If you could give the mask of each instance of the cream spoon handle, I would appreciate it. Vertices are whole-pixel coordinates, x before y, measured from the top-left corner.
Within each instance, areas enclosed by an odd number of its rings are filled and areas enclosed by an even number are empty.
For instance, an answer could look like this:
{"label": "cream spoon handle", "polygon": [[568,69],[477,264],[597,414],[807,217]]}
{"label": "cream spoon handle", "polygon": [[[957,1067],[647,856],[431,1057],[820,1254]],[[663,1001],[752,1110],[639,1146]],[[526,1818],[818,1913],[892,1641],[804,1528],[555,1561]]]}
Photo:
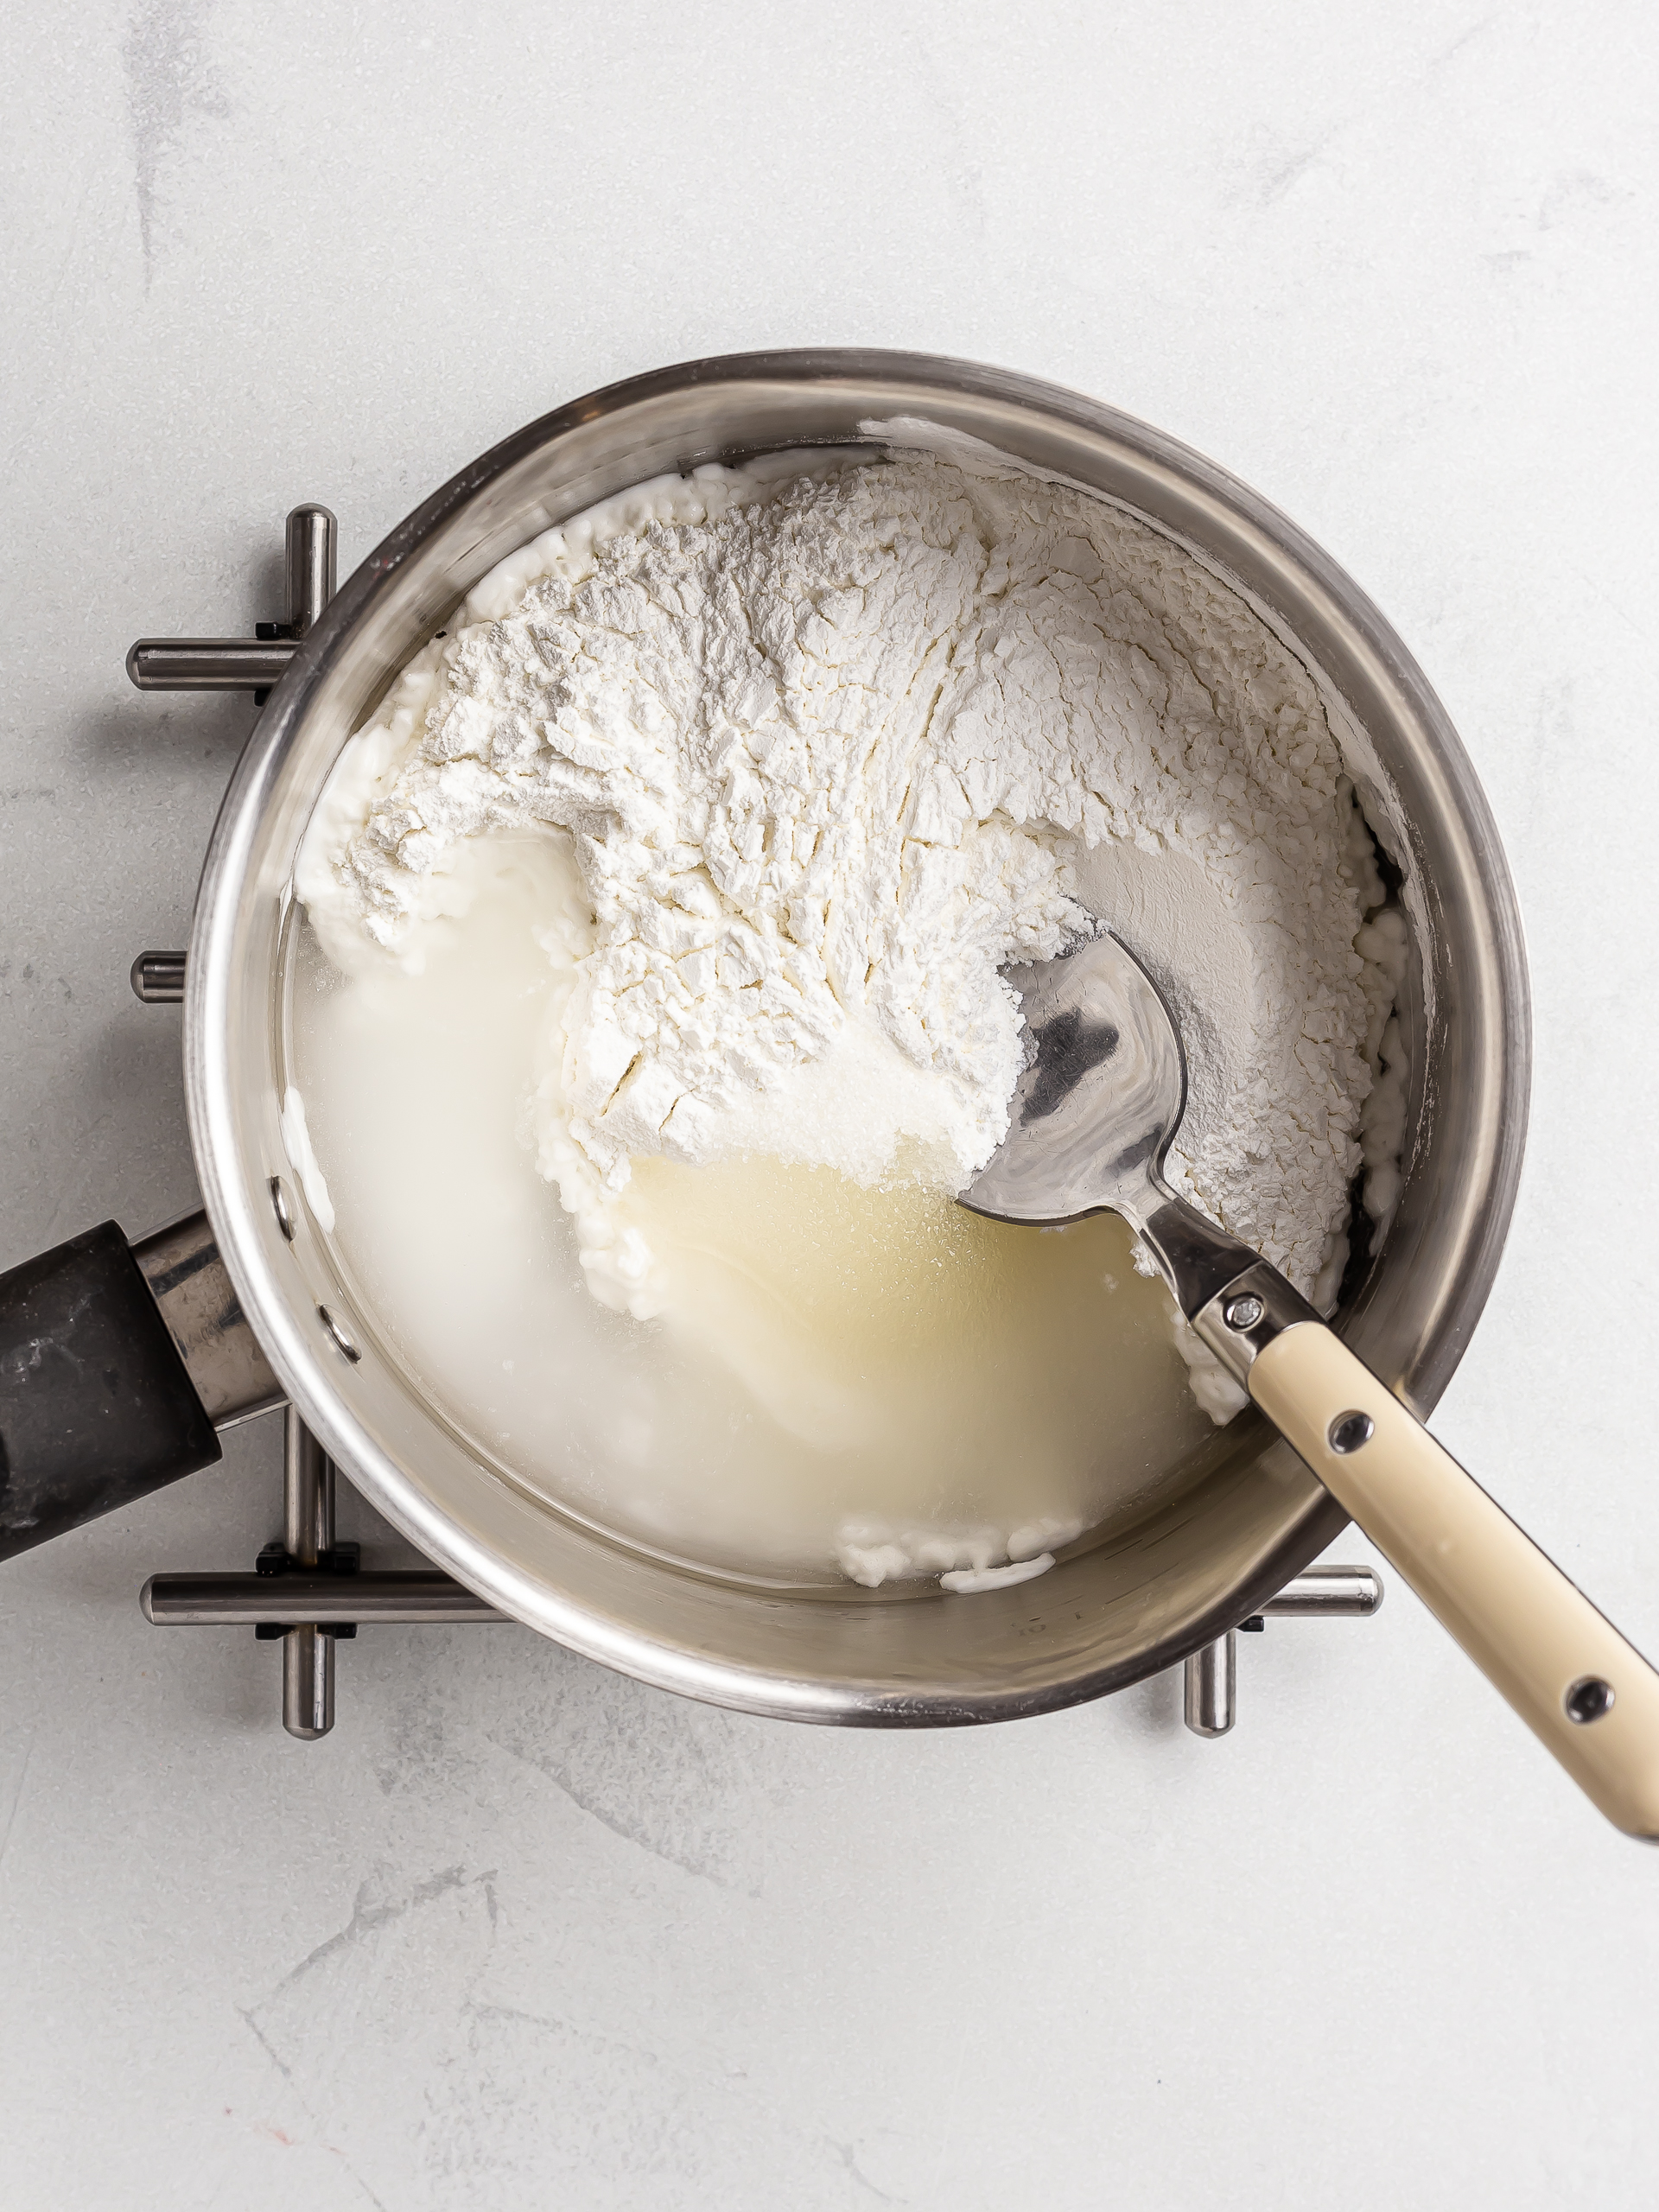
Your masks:
{"label": "cream spoon handle", "polygon": [[1246,1377],[1250,1396],[1581,1789],[1615,1826],[1631,1835],[1659,1841],[1659,1675],[1330,1328],[1313,1319],[1283,1329],[1257,1351]]}

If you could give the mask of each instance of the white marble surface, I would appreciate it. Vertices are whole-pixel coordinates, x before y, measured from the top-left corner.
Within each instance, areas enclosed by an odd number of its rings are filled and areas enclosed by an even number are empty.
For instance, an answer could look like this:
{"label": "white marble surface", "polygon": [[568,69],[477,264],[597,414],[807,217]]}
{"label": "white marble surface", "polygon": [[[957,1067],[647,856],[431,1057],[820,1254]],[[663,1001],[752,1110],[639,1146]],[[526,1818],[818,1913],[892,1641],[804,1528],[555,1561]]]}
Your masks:
{"label": "white marble surface", "polygon": [[[911,345],[1014,365],[1109,398],[1212,453],[1289,510],[1376,594],[1439,685],[1492,798],[1530,922],[1539,1048],[1530,1166],[1503,1274],[1439,1427],[1639,1641],[1659,1646],[1654,840],[1656,31],[1644,8],[1459,4],[855,5],[99,5],[4,16],[4,686],[0,696],[0,1265],[112,1213],[136,1233],[192,1202],[174,1013],[136,1006],[124,972],[139,946],[181,943],[206,834],[251,709],[134,695],[121,656],[138,632],[238,631],[271,611],[280,518],[307,496],[340,512],[347,565],[454,467],[553,403],[664,360],[770,342]],[[340,1726],[314,1748],[280,1731],[275,1649],[240,1635],[149,1630],[135,1599],[153,1568],[237,1564],[275,1529],[276,1434],[239,1434],[219,1469],[0,1572],[0,2118],[8,2209],[705,2208],[1643,2208],[1655,2200],[1659,1858],[1605,1831],[1400,1587],[1375,1624],[1278,1627],[1243,1645],[1241,1725],[1216,1746],[1183,1734],[1172,1681],[1046,1721],[956,1735],[828,1734],[731,1718],[638,1688],[515,1630],[372,1632],[340,1654]]]}

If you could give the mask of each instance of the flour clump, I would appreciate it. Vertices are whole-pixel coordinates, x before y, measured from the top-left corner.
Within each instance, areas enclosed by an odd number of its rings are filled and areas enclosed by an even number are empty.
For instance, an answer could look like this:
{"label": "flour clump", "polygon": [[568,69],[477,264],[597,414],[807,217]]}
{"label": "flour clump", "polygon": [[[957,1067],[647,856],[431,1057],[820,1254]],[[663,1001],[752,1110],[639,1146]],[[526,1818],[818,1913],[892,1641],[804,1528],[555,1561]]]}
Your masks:
{"label": "flour clump", "polygon": [[[544,535],[488,576],[346,747],[308,834],[296,882],[328,956],[350,974],[378,963],[417,969],[427,932],[465,907],[462,852],[473,840],[527,832],[566,842],[573,874],[567,911],[543,934],[559,983],[539,1059],[530,1135],[561,1195],[591,1291],[610,1306],[648,1319],[674,1296],[636,1199],[640,1164],[757,1158],[835,1169],[862,1185],[905,1180],[959,1191],[1006,1132],[1022,1026],[1000,968],[1054,955],[1102,919],[1124,936],[1177,1007],[1193,1072],[1171,1178],[1198,1205],[1326,1301],[1402,958],[1344,762],[1314,682],[1266,624],[1199,562],[1133,517],[979,448],[745,467],[658,480]],[[1387,1184],[1382,1116],[1365,1135],[1372,1173]]]}

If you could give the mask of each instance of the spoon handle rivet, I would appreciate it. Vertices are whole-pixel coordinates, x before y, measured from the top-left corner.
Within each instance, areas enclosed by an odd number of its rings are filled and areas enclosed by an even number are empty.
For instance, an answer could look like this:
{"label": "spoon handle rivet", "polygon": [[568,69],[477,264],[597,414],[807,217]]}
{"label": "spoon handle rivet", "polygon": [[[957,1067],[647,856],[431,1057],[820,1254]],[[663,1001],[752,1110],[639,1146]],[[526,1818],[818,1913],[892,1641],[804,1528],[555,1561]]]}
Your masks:
{"label": "spoon handle rivet", "polygon": [[1602,1678],[1589,1675],[1576,1681],[1567,1691],[1563,1701],[1568,1718],[1576,1724],[1583,1726],[1601,1719],[1615,1703],[1615,1694],[1611,1684]]}
{"label": "spoon handle rivet", "polygon": [[1254,1294],[1247,1294],[1232,1300],[1225,1308],[1224,1317],[1229,1327],[1240,1332],[1252,1328],[1262,1319],[1265,1309],[1263,1300]]}
{"label": "spoon handle rivet", "polygon": [[1357,1451],[1370,1440],[1376,1430],[1372,1417],[1361,1411],[1351,1411],[1338,1417],[1330,1426],[1327,1436],[1331,1449],[1337,1453],[1344,1455]]}

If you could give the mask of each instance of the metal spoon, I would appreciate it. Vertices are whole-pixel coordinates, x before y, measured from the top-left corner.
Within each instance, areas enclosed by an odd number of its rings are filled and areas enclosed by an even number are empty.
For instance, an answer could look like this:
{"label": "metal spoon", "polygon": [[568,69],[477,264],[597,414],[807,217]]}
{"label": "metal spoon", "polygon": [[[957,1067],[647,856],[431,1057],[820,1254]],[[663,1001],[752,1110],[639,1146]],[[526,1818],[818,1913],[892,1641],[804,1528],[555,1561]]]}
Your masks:
{"label": "metal spoon", "polygon": [[1196,1332],[1598,1807],[1624,1832],[1659,1841],[1659,1675],[1439,1444],[1275,1268],[1172,1192],[1161,1171],[1187,1098],[1185,1053],[1168,1007],[1137,959],[1117,938],[1103,933],[1064,957],[1005,970],[1020,999],[1033,1050],[1012,1101],[1009,1135],[960,1201],[973,1211],[1012,1223],[1053,1226],[1105,1210],[1119,1213],[1140,1235]]}

